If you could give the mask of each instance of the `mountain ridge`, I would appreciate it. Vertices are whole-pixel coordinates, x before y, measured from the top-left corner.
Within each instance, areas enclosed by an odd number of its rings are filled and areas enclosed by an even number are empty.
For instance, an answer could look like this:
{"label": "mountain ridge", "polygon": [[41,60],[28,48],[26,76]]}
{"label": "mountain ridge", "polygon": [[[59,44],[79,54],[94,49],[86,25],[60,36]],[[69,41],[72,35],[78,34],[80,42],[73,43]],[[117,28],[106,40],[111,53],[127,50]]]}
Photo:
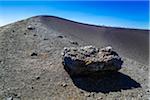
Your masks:
{"label": "mountain ridge", "polygon": [[[87,44],[95,45],[99,47],[107,46],[110,45],[117,49],[120,54],[121,51],[121,55],[126,56],[130,58],[141,62],[144,64],[148,65],[148,61],[149,57],[148,58],[149,52],[149,30],[133,29],[126,28],[108,27],[102,26],[98,26],[87,24],[77,22],[62,18],[54,16],[42,15],[38,15],[40,16],[34,16],[20,21],[23,21],[33,19],[39,19],[43,26],[50,30],[52,29],[59,33],[64,33],[62,34],[67,35],[70,37],[75,37],[79,39],[77,40],[83,40],[81,41],[87,42]],[[18,22],[20,22],[19,20]]]}
{"label": "mountain ridge", "polygon": [[1,27],[6,26],[10,24],[11,24],[24,20],[32,18],[45,17],[50,17],[48,18],[52,17],[50,18],[55,18],[64,20],[69,21],[74,23],[86,25],[90,26],[101,27],[110,28],[121,29],[134,30],[148,31],[150,31],[150,29],[146,29],[134,28],[125,27],[121,26],[123,27],[116,26],[112,26],[102,25],[90,24],[77,21],[71,20],[67,18],[60,17],[51,15],[37,15],[35,16],[31,16],[31,17],[20,20],[14,22],[4,25],[0,26]]}
{"label": "mountain ridge", "polygon": [[[141,61],[147,62],[148,52],[148,37],[147,32],[134,30],[126,30],[91,26],[74,23],[67,21],[51,17],[38,17],[26,19],[12,24],[10,24],[0,28],[0,93],[0,99],[29,100],[36,100],[34,99],[43,100],[60,100],[58,99],[67,100],[84,100],[91,99],[89,100],[110,99],[127,99],[146,100],[149,96],[148,84],[148,80],[149,66],[145,63],[141,63]],[[67,72],[64,67],[62,63],[62,50],[66,47],[75,47],[86,46],[88,45],[94,45],[99,48],[111,45],[120,56],[122,58],[123,62],[122,68],[120,69],[118,73],[106,76],[87,77],[71,77]]]}

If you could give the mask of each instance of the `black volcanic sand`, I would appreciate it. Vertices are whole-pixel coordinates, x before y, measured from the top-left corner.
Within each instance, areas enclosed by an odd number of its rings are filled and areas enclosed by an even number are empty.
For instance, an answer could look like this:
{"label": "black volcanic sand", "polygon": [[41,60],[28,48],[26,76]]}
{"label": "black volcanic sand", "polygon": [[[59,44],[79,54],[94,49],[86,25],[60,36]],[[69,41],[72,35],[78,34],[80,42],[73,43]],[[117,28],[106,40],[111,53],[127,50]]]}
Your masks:
{"label": "black volcanic sand", "polygon": [[[51,16],[38,16],[7,25],[0,28],[0,100],[13,98],[13,100],[67,100],[117,100],[115,99],[124,100],[129,100],[133,99],[138,100],[144,100],[150,96],[150,92],[148,89],[148,38],[149,34],[147,30],[130,29],[116,28],[88,25],[74,22],[59,18]],[[89,44],[94,45],[98,47],[102,47],[110,45],[116,49],[123,59],[124,62],[123,67],[119,72],[106,75],[102,76],[101,75],[91,76],[70,76],[62,64],[61,52],[64,47],[77,46],[84,46]],[[30,29],[27,28],[29,25],[34,28]]]}
{"label": "black volcanic sand", "polygon": [[116,49],[119,53],[120,55],[133,59],[142,63],[148,65],[149,49],[149,31],[147,30],[129,29],[118,28],[104,27],[95,26],[78,23],[62,19],[61,18],[45,16],[46,17],[41,17],[42,23],[44,23],[46,27],[50,28],[50,27],[54,29],[56,31],[64,34],[73,38],[75,37],[89,44],[91,44],[101,47],[105,46],[110,45]]}

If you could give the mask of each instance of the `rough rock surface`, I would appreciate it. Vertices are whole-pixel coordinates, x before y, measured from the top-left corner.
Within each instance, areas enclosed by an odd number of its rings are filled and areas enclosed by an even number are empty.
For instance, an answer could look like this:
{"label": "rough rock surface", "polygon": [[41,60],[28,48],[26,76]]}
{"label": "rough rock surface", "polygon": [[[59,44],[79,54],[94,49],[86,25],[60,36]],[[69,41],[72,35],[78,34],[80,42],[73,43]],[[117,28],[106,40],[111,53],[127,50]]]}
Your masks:
{"label": "rough rock surface", "polygon": [[112,47],[109,46],[101,49],[97,48],[93,46],[85,46],[83,47],[71,47],[69,48],[65,47],[63,53],[62,52],[63,58],[63,62],[65,66],[71,73],[72,74],[86,74],[96,72],[116,71],[118,71],[120,69],[123,62],[119,56],[115,51],[113,51]]}

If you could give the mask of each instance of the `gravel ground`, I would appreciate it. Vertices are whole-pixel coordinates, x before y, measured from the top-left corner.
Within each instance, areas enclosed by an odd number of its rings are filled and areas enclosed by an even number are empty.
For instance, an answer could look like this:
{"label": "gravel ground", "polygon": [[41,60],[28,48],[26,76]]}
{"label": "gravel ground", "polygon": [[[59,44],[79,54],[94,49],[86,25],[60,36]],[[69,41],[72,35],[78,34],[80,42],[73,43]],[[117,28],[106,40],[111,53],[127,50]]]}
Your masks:
{"label": "gravel ground", "polygon": [[[134,60],[124,57],[123,58],[124,63],[122,68],[119,72],[112,75],[105,76],[103,77],[99,76],[93,77],[70,77],[68,73],[64,69],[62,64],[62,60],[61,53],[63,48],[69,46],[82,46],[86,45],[85,41],[80,40],[75,37],[64,36],[65,34],[58,32],[52,28],[48,28],[44,26],[39,17],[34,17],[4,26],[0,28],[0,100],[61,100],[147,100],[150,95],[150,91],[148,85],[148,66],[140,63]],[[34,29],[28,29],[29,24]]]}

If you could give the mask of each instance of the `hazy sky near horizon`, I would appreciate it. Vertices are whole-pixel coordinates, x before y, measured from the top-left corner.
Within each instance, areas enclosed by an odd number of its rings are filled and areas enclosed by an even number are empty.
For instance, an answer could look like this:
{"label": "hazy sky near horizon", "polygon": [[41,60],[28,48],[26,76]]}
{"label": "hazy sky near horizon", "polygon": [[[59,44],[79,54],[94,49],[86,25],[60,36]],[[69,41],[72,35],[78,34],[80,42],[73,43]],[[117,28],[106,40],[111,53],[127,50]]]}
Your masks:
{"label": "hazy sky near horizon", "polygon": [[76,21],[90,24],[101,25],[111,26],[118,27],[139,28],[140,29],[150,29],[149,22],[149,2],[147,1],[0,1],[0,26],[6,25],[6,24],[14,22],[30,17],[38,15],[51,15],[60,17]]}

